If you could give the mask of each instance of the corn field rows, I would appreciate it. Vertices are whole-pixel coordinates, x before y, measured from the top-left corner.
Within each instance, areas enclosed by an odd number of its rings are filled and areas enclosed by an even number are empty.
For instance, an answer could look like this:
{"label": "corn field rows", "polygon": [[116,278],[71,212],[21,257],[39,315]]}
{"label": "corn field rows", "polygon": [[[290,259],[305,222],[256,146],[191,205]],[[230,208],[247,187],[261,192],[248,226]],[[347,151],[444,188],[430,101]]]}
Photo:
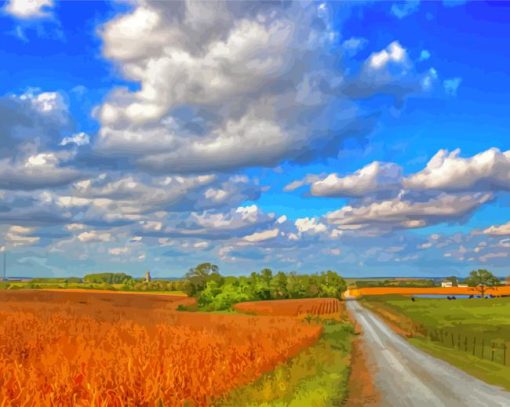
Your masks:
{"label": "corn field rows", "polygon": [[95,299],[89,294],[60,304],[51,302],[51,298],[32,302],[28,299],[5,301],[0,316],[0,406],[184,406],[207,406],[236,387],[249,383],[317,340],[321,333],[321,325],[302,323],[298,320],[289,318],[219,315],[194,312],[177,312],[169,309],[163,299],[150,300],[134,298],[123,298],[122,308],[117,305],[115,297]]}

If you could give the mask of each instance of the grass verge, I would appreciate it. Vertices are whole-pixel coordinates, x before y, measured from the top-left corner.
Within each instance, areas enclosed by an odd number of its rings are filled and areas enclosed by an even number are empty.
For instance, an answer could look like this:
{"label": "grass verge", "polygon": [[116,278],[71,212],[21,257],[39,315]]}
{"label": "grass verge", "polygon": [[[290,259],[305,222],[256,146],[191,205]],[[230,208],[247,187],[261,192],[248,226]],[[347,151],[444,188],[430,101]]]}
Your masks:
{"label": "grass verge", "polygon": [[304,406],[317,407],[328,407],[342,404],[347,397],[352,345],[355,334],[353,325],[347,322],[340,322],[326,321],[321,339],[295,357],[248,385],[235,390],[225,398],[216,402],[215,406],[230,407],[248,406],[253,407],[300,407]]}

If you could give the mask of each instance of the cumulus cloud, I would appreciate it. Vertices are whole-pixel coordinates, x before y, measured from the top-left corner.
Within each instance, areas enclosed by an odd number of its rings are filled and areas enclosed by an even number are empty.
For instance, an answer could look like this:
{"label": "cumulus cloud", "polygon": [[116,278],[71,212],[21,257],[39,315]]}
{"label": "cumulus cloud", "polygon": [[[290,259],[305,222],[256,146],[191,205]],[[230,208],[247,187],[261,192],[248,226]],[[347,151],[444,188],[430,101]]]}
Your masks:
{"label": "cumulus cloud", "polygon": [[487,235],[496,236],[510,236],[510,222],[508,222],[508,223],[500,225],[493,225],[483,230],[483,233]]}
{"label": "cumulus cloud", "polygon": [[378,201],[366,205],[352,206],[346,206],[336,211],[331,212],[326,215],[327,221],[341,229],[346,227],[348,229],[353,227],[358,229],[370,227],[393,230],[394,229],[416,228],[444,222],[454,222],[462,220],[480,206],[492,199],[492,194],[488,193],[464,194],[450,194],[442,193],[437,196],[421,201],[406,197],[402,194],[392,200]]}
{"label": "cumulus cloud", "polygon": [[409,57],[407,50],[399,41],[393,41],[383,49],[372,53],[364,63],[360,72],[355,78],[347,81],[343,91],[348,95],[355,98],[369,98],[376,94],[384,94],[393,96],[394,100],[394,104],[397,108],[401,107],[406,96],[413,94],[418,94],[424,91],[429,91],[433,86],[437,78],[437,73],[433,67],[420,72]]}
{"label": "cumulus cloud", "polygon": [[279,228],[275,228],[273,229],[260,232],[256,232],[250,235],[244,237],[243,239],[248,242],[254,243],[268,240],[273,239],[277,237],[279,233]]}
{"label": "cumulus cloud", "polygon": [[31,246],[39,241],[39,237],[32,235],[36,228],[32,228],[16,225],[12,225],[14,226],[10,226],[6,233],[4,238],[5,246],[8,247]]}
{"label": "cumulus cloud", "polygon": [[307,218],[300,218],[295,221],[295,225],[300,234],[315,234],[322,233],[327,231],[327,226],[319,221],[319,219],[306,217]]}
{"label": "cumulus cloud", "polygon": [[426,190],[430,189],[446,191],[477,191],[508,190],[510,186],[510,151],[502,152],[498,149],[492,148],[469,158],[460,158],[460,148],[450,152],[446,150],[439,150],[428,163],[425,169],[406,178],[403,184],[408,188],[418,190]]}
{"label": "cumulus cloud", "polygon": [[[406,51],[397,40],[383,50],[372,55],[360,75],[339,72],[334,47],[339,34],[334,31],[327,5],[295,2],[284,5],[270,2],[250,3],[250,7],[244,7],[234,2],[219,2],[205,13],[201,2],[160,2],[146,1],[137,5],[130,11],[107,22],[101,30],[104,55],[118,66],[125,78],[140,85],[138,90],[114,89],[95,113],[102,124],[94,151],[101,156],[123,157],[133,164],[155,173],[173,173],[227,171],[238,168],[257,166],[274,166],[285,160],[301,162],[315,158],[335,155],[344,138],[364,135],[373,128],[375,118],[357,107],[355,97],[370,97],[382,92],[398,95],[399,102],[408,93],[421,90],[421,76],[416,74],[408,60]],[[351,38],[343,41],[342,48],[346,59],[367,42],[360,38]],[[402,88],[396,84],[403,79],[406,83]],[[395,73],[395,65],[402,66]]]}
{"label": "cumulus cloud", "polygon": [[62,139],[60,145],[65,146],[69,144],[73,144],[77,146],[81,146],[86,145],[90,143],[90,138],[86,133],[82,132],[66,137]]}
{"label": "cumulus cloud", "polygon": [[[269,3],[254,3],[249,7],[242,7],[234,3],[220,2],[205,14],[199,3],[145,2],[132,11],[109,22],[103,27],[104,55],[119,64],[126,78],[141,83],[141,89],[135,92],[119,89],[113,93],[97,112],[102,124],[97,147],[102,154],[131,154],[138,164],[153,171],[166,172],[188,172],[219,170],[256,165],[273,166],[283,159],[296,158],[331,135],[312,127],[325,124],[320,112],[332,104],[332,97],[326,90],[337,77],[327,66],[315,66],[319,60],[311,55],[320,52],[322,61],[328,60],[324,45],[332,40],[333,35],[328,28],[326,9],[314,4],[293,4],[283,7]],[[339,122],[337,134],[351,122],[356,122],[357,116],[346,112]]]}
{"label": "cumulus cloud", "polygon": [[362,197],[375,192],[397,190],[401,188],[402,168],[395,164],[391,163],[373,162],[352,174],[342,177],[334,173],[329,175],[325,178],[314,181],[311,185],[311,194],[315,196],[320,196],[339,197],[343,196],[348,197]]}
{"label": "cumulus cloud", "polygon": [[375,70],[383,69],[390,63],[398,64],[402,64],[406,63],[407,59],[407,51],[402,47],[398,41],[391,42],[386,48],[378,52],[373,53],[369,58],[367,62],[369,67]]}
{"label": "cumulus cloud", "polygon": [[0,134],[2,134],[2,143],[0,147],[0,157],[11,157],[25,144],[37,145],[42,148],[49,146],[56,135],[61,133],[69,128],[70,119],[67,106],[62,95],[56,92],[44,92],[31,91],[18,95],[13,94],[0,97]]}
{"label": "cumulus cloud", "polygon": [[25,190],[30,190],[55,187],[66,185],[85,176],[80,171],[70,168],[61,166],[61,163],[71,158],[67,153],[42,152],[33,154],[17,160],[6,158],[0,160],[0,189]]}
{"label": "cumulus cloud", "polygon": [[5,6],[4,9],[5,12],[17,18],[23,19],[27,19],[42,18],[50,16],[50,11],[54,4],[53,0],[9,0]]}
{"label": "cumulus cloud", "polygon": [[78,242],[79,241],[83,243],[96,242],[107,242],[111,241],[112,237],[110,233],[106,232],[89,231],[85,231],[77,235]]}

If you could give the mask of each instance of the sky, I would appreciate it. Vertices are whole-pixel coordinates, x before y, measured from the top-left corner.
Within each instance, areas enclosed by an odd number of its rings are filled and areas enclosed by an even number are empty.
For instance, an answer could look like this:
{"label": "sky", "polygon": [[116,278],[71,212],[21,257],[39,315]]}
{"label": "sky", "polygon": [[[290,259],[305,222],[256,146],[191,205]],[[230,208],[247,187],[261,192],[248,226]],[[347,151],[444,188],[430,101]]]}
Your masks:
{"label": "sky", "polygon": [[347,277],[467,275],[473,269],[486,268],[501,276],[509,275],[510,245],[510,118],[509,112],[510,70],[510,6],[506,2],[433,2],[208,2],[12,0],[0,3],[0,250],[7,252],[8,275],[32,277],[79,276],[94,272],[125,272],[139,277],[149,270],[154,277],[179,277],[199,262],[214,262],[225,275],[244,275],[268,266],[276,271],[311,273],[332,269]]}

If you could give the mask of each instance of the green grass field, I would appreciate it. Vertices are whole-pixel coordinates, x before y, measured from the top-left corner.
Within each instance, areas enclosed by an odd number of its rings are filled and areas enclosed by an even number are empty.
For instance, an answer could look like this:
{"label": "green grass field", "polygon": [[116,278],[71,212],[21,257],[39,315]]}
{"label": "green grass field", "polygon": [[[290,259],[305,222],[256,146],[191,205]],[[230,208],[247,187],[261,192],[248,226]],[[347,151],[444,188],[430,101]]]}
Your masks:
{"label": "green grass field", "polygon": [[60,289],[64,290],[69,289],[92,290],[111,290],[121,292],[136,292],[175,295],[187,295],[181,291],[171,290],[163,291],[165,290],[144,289],[128,288],[123,284],[90,283],[66,283],[58,281],[54,282],[50,281],[46,282],[16,281],[14,282],[0,282],[0,289],[14,290],[19,289]]}
{"label": "green grass field", "polygon": [[214,405],[228,407],[238,406],[267,407],[293,407],[312,406],[319,407],[340,406],[347,397],[351,349],[354,336],[354,327],[349,323],[338,323],[333,322],[324,324],[324,332],[320,340],[314,345],[306,349],[286,363],[279,366],[273,371],[264,375],[254,383],[233,391],[226,398]]}
{"label": "green grass field", "polygon": [[437,357],[441,358],[483,380],[510,389],[510,298],[484,299],[457,299],[457,300],[418,298],[413,302],[408,297],[387,295],[367,298],[362,300],[368,307],[387,319],[389,314],[397,316],[391,321],[402,327],[409,328],[409,319],[418,327],[410,341],[417,346]]}

